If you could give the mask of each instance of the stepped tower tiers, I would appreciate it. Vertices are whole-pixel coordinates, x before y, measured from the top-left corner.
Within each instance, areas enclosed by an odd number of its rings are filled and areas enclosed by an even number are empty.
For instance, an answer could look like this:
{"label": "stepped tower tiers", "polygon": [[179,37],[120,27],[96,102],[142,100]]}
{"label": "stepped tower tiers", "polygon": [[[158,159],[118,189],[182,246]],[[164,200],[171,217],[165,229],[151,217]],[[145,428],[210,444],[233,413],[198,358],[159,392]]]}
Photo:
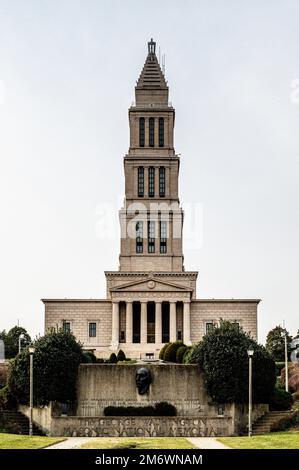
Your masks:
{"label": "stepped tower tiers", "polygon": [[120,212],[121,234],[120,271],[145,271],[184,272],[182,246],[183,212],[179,204],[178,189],[178,181],[180,161],[174,150],[174,132],[175,110],[168,101],[169,90],[155,53],[156,43],[152,41],[148,43],[148,54],[143,68],[135,88],[136,103],[129,108],[130,146],[128,153],[124,158],[125,188],[125,203]]}
{"label": "stepped tower tiers", "polygon": [[45,329],[61,326],[67,331],[71,330],[84,345],[85,349],[92,350],[100,357],[109,357],[112,351],[123,350],[128,357],[139,359],[146,356],[158,357],[162,345],[170,341],[183,340],[185,344],[197,343],[213,325],[223,319],[237,322],[256,339],[257,333],[257,307],[259,300],[196,299],[197,272],[185,272],[182,241],[183,227],[183,211],[180,205],[178,187],[180,160],[174,149],[174,131],[175,111],[168,100],[168,86],[156,56],[156,44],[152,39],[148,44],[148,54],[135,88],[135,103],[129,109],[130,142],[128,154],[124,156],[125,196],[124,204],[119,213],[121,228],[119,271],[106,271],[106,299],[43,299],[45,306]]}

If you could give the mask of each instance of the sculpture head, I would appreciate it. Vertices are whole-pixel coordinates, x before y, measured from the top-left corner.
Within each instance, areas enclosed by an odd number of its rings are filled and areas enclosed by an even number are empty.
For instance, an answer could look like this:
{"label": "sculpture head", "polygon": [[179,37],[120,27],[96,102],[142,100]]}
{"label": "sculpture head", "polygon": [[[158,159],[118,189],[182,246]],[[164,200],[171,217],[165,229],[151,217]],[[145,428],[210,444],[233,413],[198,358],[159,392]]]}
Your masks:
{"label": "sculpture head", "polygon": [[152,380],[151,374],[149,369],[144,367],[140,367],[140,368],[136,370],[136,377],[135,375],[136,384],[139,394],[143,395],[143,394],[147,393],[149,389],[149,385],[151,384]]}

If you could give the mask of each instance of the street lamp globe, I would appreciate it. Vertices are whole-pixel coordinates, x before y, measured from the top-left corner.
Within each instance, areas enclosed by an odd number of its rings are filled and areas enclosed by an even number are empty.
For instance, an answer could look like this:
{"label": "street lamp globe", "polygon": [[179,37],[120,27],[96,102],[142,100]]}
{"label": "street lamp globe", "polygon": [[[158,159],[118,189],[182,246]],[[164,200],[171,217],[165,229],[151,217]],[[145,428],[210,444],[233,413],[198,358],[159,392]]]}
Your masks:
{"label": "street lamp globe", "polygon": [[249,348],[247,351],[248,357],[253,357],[254,353],[254,352],[253,348]]}
{"label": "street lamp globe", "polygon": [[30,354],[34,354],[35,352],[35,347],[31,346],[28,348],[28,350]]}

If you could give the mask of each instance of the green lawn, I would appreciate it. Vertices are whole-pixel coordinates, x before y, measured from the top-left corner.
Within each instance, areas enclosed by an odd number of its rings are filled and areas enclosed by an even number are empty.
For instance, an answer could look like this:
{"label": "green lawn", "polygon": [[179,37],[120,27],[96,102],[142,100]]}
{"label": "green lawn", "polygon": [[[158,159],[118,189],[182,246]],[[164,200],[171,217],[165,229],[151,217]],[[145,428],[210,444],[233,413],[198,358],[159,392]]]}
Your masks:
{"label": "green lawn", "polygon": [[82,445],[81,448],[98,449],[195,449],[196,447],[192,444],[185,438],[99,438]]}
{"label": "green lawn", "polygon": [[0,449],[36,449],[43,448],[61,441],[66,440],[63,438],[55,438],[40,436],[33,436],[14,434],[0,433]]}
{"label": "green lawn", "polygon": [[263,435],[248,437],[231,437],[219,438],[218,441],[232,448],[237,449],[299,449],[299,432],[275,432]]}

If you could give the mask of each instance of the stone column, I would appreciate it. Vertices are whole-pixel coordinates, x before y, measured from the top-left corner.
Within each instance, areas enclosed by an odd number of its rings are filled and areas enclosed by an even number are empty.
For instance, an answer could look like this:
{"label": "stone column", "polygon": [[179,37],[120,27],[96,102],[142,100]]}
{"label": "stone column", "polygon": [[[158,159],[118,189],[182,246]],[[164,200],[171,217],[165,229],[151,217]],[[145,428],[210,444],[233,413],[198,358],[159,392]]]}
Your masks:
{"label": "stone column", "polygon": [[177,340],[176,323],[176,302],[170,302],[170,342],[174,342]]}
{"label": "stone column", "polygon": [[159,343],[158,344],[162,343],[162,302],[159,302],[159,301],[155,303],[155,343]]}
{"label": "stone column", "polygon": [[183,306],[183,338],[184,344],[189,345],[191,345],[191,339],[190,320],[190,302],[188,301],[184,301]]}
{"label": "stone column", "polygon": [[147,302],[141,302],[141,322],[140,341],[142,344],[147,343]]}
{"label": "stone column", "polygon": [[119,343],[119,302],[112,301],[112,332],[111,349],[117,350]]}
{"label": "stone column", "polygon": [[129,344],[133,342],[133,304],[131,301],[127,301],[126,304],[126,343],[130,343]]}

